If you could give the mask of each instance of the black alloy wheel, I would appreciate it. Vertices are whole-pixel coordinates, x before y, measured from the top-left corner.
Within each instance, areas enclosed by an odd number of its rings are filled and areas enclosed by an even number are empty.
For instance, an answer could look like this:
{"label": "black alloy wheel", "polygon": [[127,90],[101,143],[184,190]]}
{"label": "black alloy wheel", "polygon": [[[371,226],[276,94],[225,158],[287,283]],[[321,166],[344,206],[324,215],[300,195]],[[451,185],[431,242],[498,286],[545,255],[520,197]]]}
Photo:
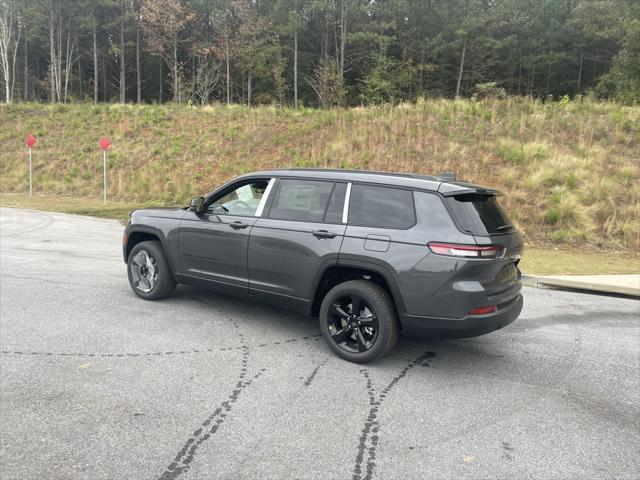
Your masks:
{"label": "black alloy wheel", "polygon": [[352,362],[363,363],[382,357],[391,351],[399,336],[399,326],[393,302],[390,294],[382,287],[370,281],[362,280],[353,280],[336,285],[326,295],[321,305],[319,323],[325,339],[332,350],[341,357]]}

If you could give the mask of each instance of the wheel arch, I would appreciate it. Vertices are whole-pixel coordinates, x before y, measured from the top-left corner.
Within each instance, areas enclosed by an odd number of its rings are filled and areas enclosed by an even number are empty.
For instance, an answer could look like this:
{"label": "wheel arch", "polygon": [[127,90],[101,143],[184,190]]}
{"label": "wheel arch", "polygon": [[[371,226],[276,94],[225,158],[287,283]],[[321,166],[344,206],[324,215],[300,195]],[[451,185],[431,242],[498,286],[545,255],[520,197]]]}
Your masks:
{"label": "wheel arch", "polygon": [[129,254],[136,245],[144,241],[158,241],[160,244],[166,259],[170,266],[173,272],[175,272],[174,265],[169,251],[166,244],[164,236],[158,230],[148,227],[139,226],[126,233],[126,243],[123,247],[123,254],[125,263],[128,262]]}
{"label": "wheel arch", "polygon": [[326,267],[322,272],[315,284],[310,311],[312,316],[316,316],[319,314],[320,306],[325,296],[331,288],[340,283],[351,280],[360,279],[371,281],[379,285],[390,293],[397,313],[404,310],[404,305],[397,286],[390,273],[382,266],[361,262],[352,262],[344,263],[340,262]]}

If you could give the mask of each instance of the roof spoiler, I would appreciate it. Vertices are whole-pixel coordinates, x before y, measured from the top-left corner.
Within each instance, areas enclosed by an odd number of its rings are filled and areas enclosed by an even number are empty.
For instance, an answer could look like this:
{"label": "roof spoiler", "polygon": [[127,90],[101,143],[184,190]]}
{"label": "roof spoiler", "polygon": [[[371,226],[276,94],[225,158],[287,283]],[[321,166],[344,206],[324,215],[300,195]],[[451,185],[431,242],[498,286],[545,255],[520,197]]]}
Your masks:
{"label": "roof spoiler", "polygon": [[484,187],[466,182],[459,181],[455,182],[443,182],[439,184],[438,191],[439,193],[445,196],[451,196],[468,194],[491,195],[501,195],[500,191],[493,189]]}

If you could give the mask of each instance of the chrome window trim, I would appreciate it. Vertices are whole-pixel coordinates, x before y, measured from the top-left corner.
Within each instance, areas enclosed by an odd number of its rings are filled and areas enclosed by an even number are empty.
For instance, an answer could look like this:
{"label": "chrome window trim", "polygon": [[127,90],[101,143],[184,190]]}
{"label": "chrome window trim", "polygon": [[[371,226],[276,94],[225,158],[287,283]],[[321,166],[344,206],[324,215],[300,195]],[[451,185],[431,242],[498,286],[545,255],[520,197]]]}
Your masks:
{"label": "chrome window trim", "polygon": [[269,181],[268,186],[267,186],[263,195],[259,203],[254,216],[257,217],[261,217],[263,213],[264,208],[273,186],[277,178],[273,177]]}
{"label": "chrome window trim", "polygon": [[349,204],[351,191],[352,184],[350,181],[347,185],[345,196],[344,204],[343,208],[342,221],[343,224],[346,224],[348,219]]}

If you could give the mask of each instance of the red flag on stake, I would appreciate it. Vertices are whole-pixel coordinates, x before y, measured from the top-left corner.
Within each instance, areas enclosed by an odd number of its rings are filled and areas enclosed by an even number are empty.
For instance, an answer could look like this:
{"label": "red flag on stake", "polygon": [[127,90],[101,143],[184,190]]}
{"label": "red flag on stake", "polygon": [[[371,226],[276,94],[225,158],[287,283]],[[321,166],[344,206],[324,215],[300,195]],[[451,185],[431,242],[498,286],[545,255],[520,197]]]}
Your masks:
{"label": "red flag on stake", "polygon": [[36,138],[30,133],[25,137],[24,141],[25,145],[29,148],[32,148],[33,146],[36,142]]}
{"label": "red flag on stake", "polygon": [[104,151],[106,151],[110,146],[110,140],[106,137],[101,137],[99,141],[99,147]]}

